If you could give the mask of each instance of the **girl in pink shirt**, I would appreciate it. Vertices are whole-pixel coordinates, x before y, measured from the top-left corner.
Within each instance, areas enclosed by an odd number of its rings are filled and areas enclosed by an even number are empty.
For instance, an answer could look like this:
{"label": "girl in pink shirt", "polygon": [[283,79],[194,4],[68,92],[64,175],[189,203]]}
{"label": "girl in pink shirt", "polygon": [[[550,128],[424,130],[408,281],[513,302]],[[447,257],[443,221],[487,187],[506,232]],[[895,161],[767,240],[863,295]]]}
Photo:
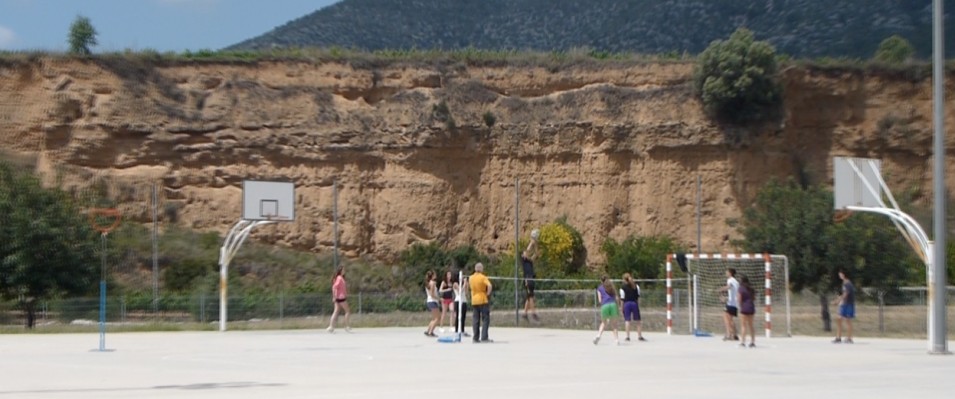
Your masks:
{"label": "girl in pink shirt", "polygon": [[350,311],[347,301],[347,290],[344,276],[345,274],[344,269],[340,267],[333,278],[332,291],[334,306],[334,310],[330,320],[330,323],[327,329],[328,332],[334,332],[337,318],[341,310],[344,309],[344,319],[345,329],[347,332],[351,332],[349,321]]}

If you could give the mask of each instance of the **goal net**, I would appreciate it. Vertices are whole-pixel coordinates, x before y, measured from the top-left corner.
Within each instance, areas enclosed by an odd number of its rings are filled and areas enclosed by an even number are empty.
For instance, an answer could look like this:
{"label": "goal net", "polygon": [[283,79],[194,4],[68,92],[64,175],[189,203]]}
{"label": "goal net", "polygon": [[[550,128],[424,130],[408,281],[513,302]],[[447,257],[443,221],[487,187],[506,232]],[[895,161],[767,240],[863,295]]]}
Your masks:
{"label": "goal net", "polygon": [[[736,269],[738,281],[747,276],[754,290],[754,300],[756,307],[754,318],[754,328],[758,331],[762,328],[766,337],[777,336],[791,336],[791,320],[788,285],[789,281],[788,260],[785,255],[755,254],[685,254],[685,261],[674,254],[668,256],[666,264],[667,282],[667,333],[685,331],[695,334],[718,334],[724,332],[723,315],[725,311],[726,293],[720,290],[727,285],[726,269]],[[689,300],[678,303],[673,300],[672,290],[679,286],[688,287],[691,294]],[[673,278],[677,269],[684,271],[683,277]],[[737,332],[740,331],[739,318],[734,318]]]}

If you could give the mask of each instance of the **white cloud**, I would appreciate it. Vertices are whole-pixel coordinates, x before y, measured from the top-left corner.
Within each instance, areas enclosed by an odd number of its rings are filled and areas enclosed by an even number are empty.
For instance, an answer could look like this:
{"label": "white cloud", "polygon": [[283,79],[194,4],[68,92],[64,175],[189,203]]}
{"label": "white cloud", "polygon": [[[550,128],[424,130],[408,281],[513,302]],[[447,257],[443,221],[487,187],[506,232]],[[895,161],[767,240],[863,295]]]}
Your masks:
{"label": "white cloud", "polygon": [[10,29],[1,25],[0,26],[0,49],[10,49],[14,44],[18,40],[13,30]]}

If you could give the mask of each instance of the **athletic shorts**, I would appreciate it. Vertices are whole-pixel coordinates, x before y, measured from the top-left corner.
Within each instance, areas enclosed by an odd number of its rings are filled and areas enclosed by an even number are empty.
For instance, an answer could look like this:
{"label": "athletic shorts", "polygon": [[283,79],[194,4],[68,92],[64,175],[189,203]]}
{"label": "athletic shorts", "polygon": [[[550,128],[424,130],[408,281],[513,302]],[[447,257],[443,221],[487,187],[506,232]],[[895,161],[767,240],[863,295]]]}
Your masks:
{"label": "athletic shorts", "polygon": [[347,299],[345,298],[341,298],[339,299],[334,299],[335,303],[343,303],[347,301]]}
{"label": "athletic shorts", "polygon": [[602,319],[609,319],[616,318],[619,314],[619,310],[617,304],[614,302],[608,303],[601,306],[601,315]]}
{"label": "athletic shorts", "polygon": [[738,311],[737,307],[727,305],[725,309],[725,312],[730,315],[734,317],[736,317],[738,315]]}
{"label": "athletic shorts", "polygon": [[641,319],[640,310],[637,302],[633,301],[628,301],[623,303],[623,315],[625,321],[640,321]]}
{"label": "athletic shorts", "polygon": [[434,310],[440,310],[440,305],[437,303],[439,302],[427,302],[426,304],[427,308],[429,311]]}
{"label": "athletic shorts", "polygon": [[839,308],[839,317],[846,319],[853,319],[855,316],[855,309],[854,304],[842,304]]}
{"label": "athletic shorts", "polygon": [[524,286],[526,291],[526,296],[529,298],[534,298],[535,296],[535,281],[532,279],[526,279],[525,282]]}
{"label": "athletic shorts", "polygon": [[442,303],[445,305],[449,305],[453,303],[453,299],[448,299],[442,298]]}

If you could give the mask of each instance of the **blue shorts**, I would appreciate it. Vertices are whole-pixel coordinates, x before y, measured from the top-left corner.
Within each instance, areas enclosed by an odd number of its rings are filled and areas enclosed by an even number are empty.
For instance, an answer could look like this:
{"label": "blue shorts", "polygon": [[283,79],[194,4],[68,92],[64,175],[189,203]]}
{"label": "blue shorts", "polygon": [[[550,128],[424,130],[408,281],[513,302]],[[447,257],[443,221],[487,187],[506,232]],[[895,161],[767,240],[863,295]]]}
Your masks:
{"label": "blue shorts", "polygon": [[641,317],[639,307],[637,302],[633,301],[628,301],[623,303],[623,313],[625,321],[640,321]]}
{"label": "blue shorts", "polygon": [[440,308],[440,304],[439,306],[438,302],[426,302],[427,309],[430,311],[437,310],[441,309]]}
{"label": "blue shorts", "polygon": [[851,319],[855,317],[855,309],[854,304],[842,304],[839,308],[839,317],[846,319]]}

